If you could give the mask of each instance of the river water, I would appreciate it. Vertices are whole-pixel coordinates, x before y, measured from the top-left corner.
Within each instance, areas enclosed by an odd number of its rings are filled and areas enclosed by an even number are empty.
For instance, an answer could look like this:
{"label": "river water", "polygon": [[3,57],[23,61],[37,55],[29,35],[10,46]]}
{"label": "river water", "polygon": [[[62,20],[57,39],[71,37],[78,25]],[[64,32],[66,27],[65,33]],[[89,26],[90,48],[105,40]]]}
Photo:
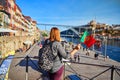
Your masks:
{"label": "river water", "polygon": [[[106,54],[108,56],[110,56],[108,57],[116,61],[120,62],[120,39],[119,41],[115,40],[107,40]],[[76,43],[76,44],[80,42],[78,38],[67,38],[69,37],[66,38],[64,37],[65,40],[71,42]],[[105,47],[104,42],[102,42],[102,46],[98,49],[97,50],[101,52],[103,52],[100,54],[105,55]]]}
{"label": "river water", "polygon": [[[120,39],[119,41],[115,40],[108,40],[107,43],[107,48],[106,52],[108,56],[112,59],[117,61],[120,62]],[[104,50],[104,45],[102,45],[102,46]]]}

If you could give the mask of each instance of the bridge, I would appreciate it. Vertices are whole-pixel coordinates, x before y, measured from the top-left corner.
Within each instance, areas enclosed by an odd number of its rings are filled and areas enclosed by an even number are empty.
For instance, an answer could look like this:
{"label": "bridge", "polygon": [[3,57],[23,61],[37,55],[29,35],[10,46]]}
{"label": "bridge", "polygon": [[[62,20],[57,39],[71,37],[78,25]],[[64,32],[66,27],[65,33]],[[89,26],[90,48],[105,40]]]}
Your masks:
{"label": "bridge", "polygon": [[[72,30],[76,35],[77,33],[78,37],[81,31],[79,30],[82,28],[87,29],[91,29],[91,27],[88,27],[91,25],[83,25],[79,26],[67,25],[54,24],[47,24],[41,23],[37,23],[37,25],[41,25],[45,26],[45,28],[46,30],[46,26],[53,26],[66,28]],[[66,36],[73,36],[71,35],[63,35]],[[76,28],[80,29],[78,30],[74,29]]]}

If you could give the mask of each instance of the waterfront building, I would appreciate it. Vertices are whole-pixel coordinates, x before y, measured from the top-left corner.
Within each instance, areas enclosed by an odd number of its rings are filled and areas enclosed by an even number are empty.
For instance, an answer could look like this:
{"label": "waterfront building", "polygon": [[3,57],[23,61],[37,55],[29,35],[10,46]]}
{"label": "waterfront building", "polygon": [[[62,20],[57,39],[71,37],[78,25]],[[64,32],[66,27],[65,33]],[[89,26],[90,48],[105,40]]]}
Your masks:
{"label": "waterfront building", "polygon": [[81,36],[85,30],[89,31],[91,33],[96,34],[94,35],[102,37],[104,32],[105,35],[103,35],[108,37],[108,39],[113,38],[114,40],[114,36],[115,37],[119,38],[120,34],[119,36],[120,32],[119,34],[120,30],[120,29],[119,25],[109,25],[105,23],[101,23],[94,21],[96,20],[91,20],[90,22],[84,25],[76,26],[72,27],[67,30],[61,32],[62,35],[66,35],[64,34],[68,35],[70,34],[68,33],[73,34],[73,33],[79,36]]}
{"label": "waterfront building", "polygon": [[24,16],[26,15],[22,14],[22,11],[18,5],[17,5],[15,0],[0,0],[0,28],[2,28],[8,31],[6,32],[0,32],[0,54],[3,58],[8,56],[9,55],[13,54],[14,56],[15,51],[20,49],[27,50],[30,46],[31,45],[36,41],[38,40],[40,36],[40,32],[38,28],[37,27],[37,22],[33,20],[30,16]]}
{"label": "waterfront building", "polygon": [[4,28],[2,27],[7,28],[8,28],[8,25],[10,21],[9,17],[10,19],[10,14],[7,12],[3,10],[3,6],[0,5],[0,28]]}

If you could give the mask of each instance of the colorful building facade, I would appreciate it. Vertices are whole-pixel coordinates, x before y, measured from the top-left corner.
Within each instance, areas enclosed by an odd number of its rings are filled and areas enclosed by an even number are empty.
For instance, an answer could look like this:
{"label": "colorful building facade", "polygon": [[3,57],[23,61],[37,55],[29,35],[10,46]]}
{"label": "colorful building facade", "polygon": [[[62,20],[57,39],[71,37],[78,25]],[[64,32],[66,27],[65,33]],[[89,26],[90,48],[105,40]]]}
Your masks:
{"label": "colorful building facade", "polygon": [[[33,20],[30,16],[24,16],[26,15],[22,14],[22,11],[18,5],[17,5],[15,0],[0,0],[0,27],[1,29],[5,29],[9,31],[7,32],[0,32],[0,55],[3,57],[5,57],[19,49],[22,49],[20,48],[27,50],[25,49],[29,48],[29,45],[32,45],[34,42],[35,41],[39,39],[40,33],[39,29],[37,27],[37,22]],[[28,41],[32,43],[30,44],[24,43]],[[11,32],[10,30],[17,31],[15,32]]]}

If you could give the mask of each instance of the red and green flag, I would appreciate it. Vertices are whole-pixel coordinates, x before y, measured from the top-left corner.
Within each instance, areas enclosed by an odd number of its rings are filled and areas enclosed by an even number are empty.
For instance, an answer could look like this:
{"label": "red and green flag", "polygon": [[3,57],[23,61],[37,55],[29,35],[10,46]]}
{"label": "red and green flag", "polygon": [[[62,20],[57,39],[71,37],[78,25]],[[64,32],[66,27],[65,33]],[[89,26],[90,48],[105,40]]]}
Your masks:
{"label": "red and green flag", "polygon": [[80,40],[80,42],[84,43],[89,49],[96,41],[93,36],[93,35],[90,34],[89,36],[88,30],[87,32],[86,30]]}
{"label": "red and green flag", "polygon": [[84,42],[84,43],[89,49],[96,41],[93,36],[94,35],[90,35],[88,36],[87,36]]}
{"label": "red and green flag", "polygon": [[88,31],[85,31],[80,40],[80,42],[84,43],[86,36],[88,36]]}

